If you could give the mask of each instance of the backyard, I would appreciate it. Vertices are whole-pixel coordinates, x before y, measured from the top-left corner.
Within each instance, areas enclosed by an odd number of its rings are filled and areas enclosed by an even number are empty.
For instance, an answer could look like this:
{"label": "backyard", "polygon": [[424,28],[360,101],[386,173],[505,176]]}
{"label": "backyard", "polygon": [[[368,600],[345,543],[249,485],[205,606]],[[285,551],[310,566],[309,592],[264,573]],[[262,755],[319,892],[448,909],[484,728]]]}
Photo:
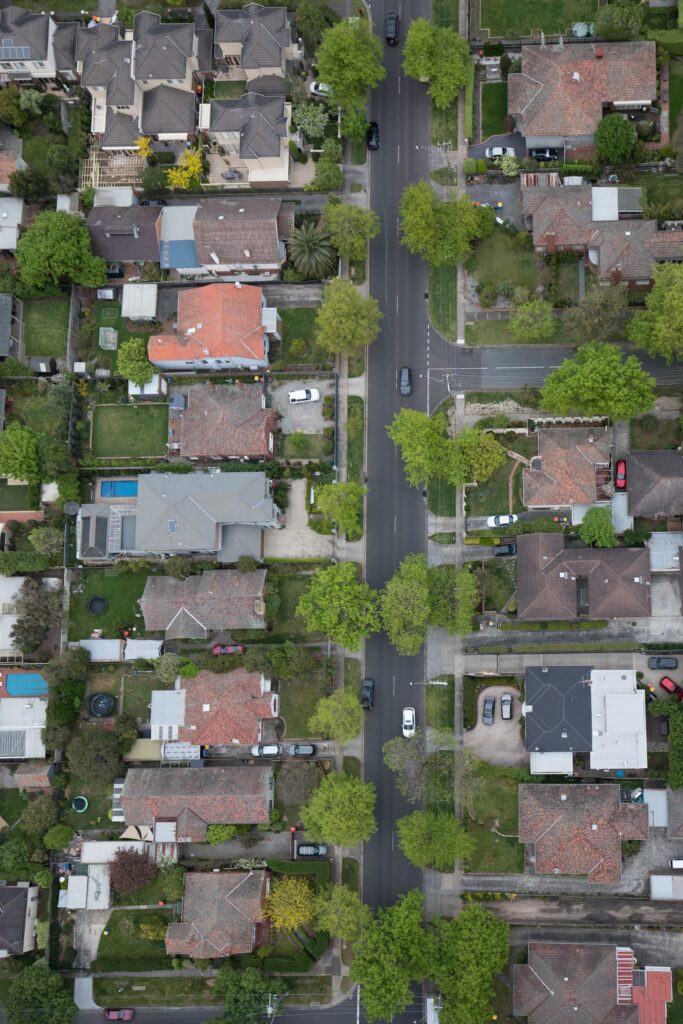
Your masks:
{"label": "backyard", "polygon": [[519,873],[523,871],[524,858],[523,845],[518,842],[518,809],[517,792],[519,781],[517,774],[509,770],[495,769],[474,760],[467,768],[467,779],[464,787],[465,801],[465,821],[466,829],[475,841],[475,851],[470,861],[471,868],[479,873]]}
{"label": "backyard", "polygon": [[481,134],[483,141],[493,135],[505,133],[505,121],[507,114],[507,100],[508,92],[507,81],[483,83],[481,93],[481,104],[482,108],[481,117],[482,128]]}
{"label": "backyard", "polygon": [[[79,106],[68,109],[69,131],[66,136],[60,133],[48,133],[43,124],[41,118],[31,121],[21,132],[23,142],[22,149],[22,159],[33,169],[49,175],[51,170],[48,158],[48,147],[54,144],[65,144],[72,156],[80,159],[81,153],[80,141],[81,137],[81,114]],[[63,6],[69,11],[73,11],[73,5],[70,0],[66,0]],[[31,6],[28,2],[19,6]],[[55,9],[59,10],[60,6],[58,2]]]}
{"label": "backyard", "polygon": [[66,354],[67,337],[69,316],[69,299],[34,299],[23,302],[23,336],[25,355],[29,357],[64,358]]}
{"label": "backyard", "polygon": [[0,512],[17,511],[23,511],[37,508],[38,502],[38,493],[27,484],[8,484],[7,479],[0,479]]}
{"label": "backyard", "polygon": [[[123,630],[135,626],[139,600],[142,595],[149,572],[116,572],[112,570],[89,569],[81,581],[76,581],[72,587],[70,611],[69,640],[87,639],[94,628],[101,629],[105,638],[120,636]],[[88,610],[88,603],[93,596],[105,597],[109,605],[103,613],[94,614]],[[144,631],[142,620],[139,620],[139,633]]]}
{"label": "backyard", "polygon": [[518,38],[540,32],[565,34],[569,32],[573,22],[592,22],[596,19],[598,5],[597,0],[537,0],[531,5],[524,0],[481,0],[480,26],[482,30],[487,29],[490,36],[494,38]]}
{"label": "backyard", "polygon": [[118,333],[117,343],[119,347],[132,336],[148,338],[153,329],[150,323],[135,323],[121,318],[121,307],[119,303],[110,301],[97,302],[95,309],[94,328],[94,354],[101,365],[114,369],[116,364],[117,350],[106,350],[101,348],[99,344],[99,332],[102,327],[115,329]]}
{"label": "backyard", "polygon": [[41,380],[24,382],[11,390],[12,407],[11,411],[22,423],[38,433],[62,440],[66,440],[71,399],[71,387],[65,382],[54,384]]}
{"label": "backyard", "polygon": [[457,310],[457,268],[449,265],[429,267],[429,314],[431,322],[438,332],[448,341],[456,342]]}
{"label": "backyard", "polygon": [[96,458],[138,458],[166,456],[168,437],[168,406],[164,404],[148,404],[136,403],[128,405],[98,405],[94,407],[92,416],[91,445],[92,455]]}

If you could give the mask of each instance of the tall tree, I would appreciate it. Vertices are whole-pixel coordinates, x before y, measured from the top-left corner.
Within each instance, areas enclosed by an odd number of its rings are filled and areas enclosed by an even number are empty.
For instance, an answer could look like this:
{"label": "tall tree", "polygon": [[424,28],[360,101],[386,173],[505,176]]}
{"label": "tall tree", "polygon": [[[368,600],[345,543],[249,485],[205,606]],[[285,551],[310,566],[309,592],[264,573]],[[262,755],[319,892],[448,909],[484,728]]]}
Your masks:
{"label": "tall tree", "polygon": [[25,169],[12,172],[9,177],[9,190],[11,195],[21,198],[28,202],[38,202],[50,196],[53,192],[51,184],[47,176],[37,168],[27,167]]}
{"label": "tall tree", "polygon": [[410,21],[403,50],[403,71],[410,77],[423,82],[428,82],[432,73],[434,62],[435,26],[423,16]]}
{"label": "tall tree", "polygon": [[403,407],[386,430],[391,440],[400,448],[406,477],[409,483],[415,487],[421,487],[424,483],[436,478],[442,478],[451,483],[462,483],[464,480],[457,464],[455,448],[446,436],[447,421],[444,412],[431,415]]}
{"label": "tall tree", "polygon": [[327,519],[334,523],[340,533],[344,533],[351,540],[358,539],[362,533],[361,525],[363,513],[363,499],[367,489],[354,482],[332,483],[316,488],[315,501],[316,509]]}
{"label": "tall tree", "polygon": [[308,102],[295,105],[293,111],[292,120],[304,133],[308,139],[319,139],[323,137],[329,120],[330,114],[327,108],[322,103]]}
{"label": "tall tree", "polygon": [[373,210],[348,203],[334,202],[329,201],[325,207],[324,218],[335,248],[343,258],[354,261],[361,261],[365,259],[368,241],[376,237],[380,231],[379,217]]}
{"label": "tall tree", "polygon": [[90,726],[72,739],[67,748],[67,759],[72,773],[80,778],[96,778],[103,783],[112,782],[117,775],[119,759],[119,748],[116,736],[99,726]]}
{"label": "tall tree", "polygon": [[562,415],[579,413],[586,416],[607,415],[613,420],[627,420],[652,408],[655,398],[655,381],[643,368],[634,356],[624,357],[620,348],[612,344],[589,343],[580,348],[573,359],[567,359],[547,377],[541,391],[541,407],[549,412]]}
{"label": "tall tree", "polygon": [[384,627],[392,644],[401,655],[417,655],[425,640],[430,616],[427,560],[425,554],[409,554],[403,559],[394,575],[387,583],[381,597],[381,608]]}
{"label": "tall tree", "polygon": [[30,119],[30,114],[21,106],[21,93],[19,87],[14,83],[8,83],[0,92],[0,120],[6,124],[19,129],[23,128]]}
{"label": "tall tree", "polygon": [[612,164],[618,164],[626,161],[630,156],[637,138],[635,124],[620,113],[614,113],[606,116],[598,123],[594,136],[597,158],[601,163]]}
{"label": "tall tree", "polygon": [[297,614],[303,618],[309,631],[325,633],[333,640],[350,650],[357,650],[365,638],[380,628],[376,596],[366,583],[359,579],[354,563],[343,562],[321,570],[312,578],[309,588],[300,598],[297,607]]}
{"label": "tall tree", "polygon": [[0,435],[0,472],[2,476],[36,483],[40,482],[40,470],[38,454],[38,435],[32,430],[16,420],[12,420],[5,428]]}
{"label": "tall tree", "polygon": [[451,812],[422,811],[418,810],[397,821],[398,840],[399,846],[404,854],[411,863],[420,868],[431,868],[438,871],[452,871],[456,860],[469,860],[473,854],[475,845],[474,840],[465,830],[462,825]]}
{"label": "tall tree", "polygon": [[403,68],[407,76],[429,82],[428,92],[436,108],[445,109],[453,103],[458,93],[467,83],[472,60],[467,42],[451,27],[433,25],[421,17],[410,22],[403,54]]}
{"label": "tall tree", "polygon": [[327,739],[332,739],[338,743],[343,744],[348,742],[360,733],[363,719],[362,708],[357,693],[350,689],[345,688],[335,690],[328,696],[321,698],[317,705],[315,710],[308,723],[308,729],[311,735],[319,735]]}
{"label": "tall tree", "polygon": [[611,507],[591,507],[586,513],[578,529],[581,540],[586,544],[601,548],[610,548],[618,546],[618,539],[613,526]]}
{"label": "tall tree", "polygon": [[362,903],[357,893],[345,885],[328,885],[317,890],[314,903],[316,928],[327,932],[334,937],[338,937],[346,941],[355,942],[359,939],[365,927],[370,923],[372,916],[369,908]]}
{"label": "tall tree", "polygon": [[296,12],[297,27],[303,38],[307,52],[312,55],[317,48],[322,38],[324,31],[338,20],[338,15],[326,4],[320,0],[298,0]]}
{"label": "tall tree", "polygon": [[285,875],[272,880],[271,889],[265,901],[265,914],[271,921],[275,928],[293,931],[310,923],[314,915],[314,893],[307,879],[296,876]]}
{"label": "tall tree", "polygon": [[64,548],[64,535],[63,531],[55,527],[45,526],[39,526],[31,530],[28,539],[33,548],[41,554],[50,557],[63,554]]}
{"label": "tall tree", "polygon": [[535,299],[519,304],[510,320],[510,328],[514,337],[522,341],[539,342],[551,339],[556,331],[556,324],[551,303],[539,299]]}
{"label": "tall tree", "polygon": [[20,238],[17,247],[17,258],[20,279],[25,285],[40,291],[49,286],[60,286],[67,281],[87,287],[98,287],[106,281],[106,266],[104,260],[93,255],[90,236],[84,222],[79,216],[61,211],[45,211],[37,216]]}
{"label": "tall tree", "polygon": [[482,211],[475,207],[467,195],[450,202],[440,202],[429,183],[424,181],[417,184],[408,185],[402,194],[400,208],[402,243],[413,253],[422,257],[432,266],[457,265],[470,255],[472,242],[483,235],[487,219],[482,216]]}
{"label": "tall tree", "polygon": [[329,233],[311,221],[307,221],[293,231],[292,236],[288,243],[288,256],[299,274],[311,279],[322,279],[330,277],[335,273],[337,265],[337,259],[334,247]]}
{"label": "tall tree", "polygon": [[45,834],[42,841],[46,849],[51,850],[60,850],[65,848],[69,843],[73,834],[73,828],[64,824],[59,823],[52,826]]}
{"label": "tall tree", "polygon": [[264,977],[256,967],[234,968],[230,962],[226,962],[220,969],[215,979],[214,992],[224,1003],[225,1012],[221,1017],[211,1019],[221,1024],[262,1024],[272,997],[283,993],[287,986],[281,977],[273,976]]}
{"label": "tall tree", "polygon": [[29,1020],[33,1024],[71,1024],[77,1014],[77,1008],[58,973],[50,970],[45,961],[38,961],[25,968],[10,985],[5,1004],[8,1024],[25,1024]]}
{"label": "tall tree", "polygon": [[456,635],[464,635],[472,631],[472,619],[475,613],[479,598],[479,585],[476,577],[469,566],[442,565],[428,567],[429,617],[430,624],[444,628]]}
{"label": "tall tree", "polygon": [[582,336],[582,340],[608,341],[620,332],[625,321],[628,309],[627,292],[623,287],[594,287],[588,289],[576,305],[568,310],[564,322]]}
{"label": "tall tree", "polygon": [[319,345],[330,353],[352,354],[373,343],[379,332],[380,323],[383,317],[376,300],[372,297],[364,298],[355,286],[350,282],[336,277],[325,285],[322,303],[316,315],[317,340]]}
{"label": "tall tree", "polygon": [[627,337],[637,346],[644,349],[649,355],[662,357],[670,364],[675,360],[683,360],[683,265],[668,263],[655,264],[652,273],[654,282],[652,289],[645,299],[646,310],[636,312],[628,324],[626,330]]}
{"label": "tall tree", "polygon": [[57,817],[57,806],[51,794],[44,793],[32,798],[24,809],[21,816],[21,823],[23,827],[29,834],[40,835],[46,833],[55,822]]}
{"label": "tall tree", "polygon": [[116,365],[117,373],[126,379],[141,387],[150,382],[155,372],[155,367],[149,360],[147,356],[147,342],[143,337],[131,337],[122,343],[117,351]]}
{"label": "tall tree", "polygon": [[438,919],[435,923],[436,952],[433,976],[444,997],[444,1005],[440,1018],[444,1024],[480,1024],[490,1018],[494,993],[493,982],[495,975],[506,967],[509,957],[509,925],[476,904],[465,907],[455,919]]}
{"label": "tall tree", "polygon": [[154,668],[155,674],[159,681],[165,685],[172,685],[180,674],[181,666],[182,662],[180,656],[174,653],[169,651],[157,658],[154,663]]}
{"label": "tall tree", "polygon": [[424,796],[426,773],[427,751],[425,735],[418,730],[413,737],[407,738],[400,736],[394,737],[383,744],[382,750],[384,763],[396,776],[396,786],[408,802],[417,804]]}
{"label": "tall tree", "polygon": [[316,54],[319,78],[331,87],[331,102],[343,108],[360,108],[365,104],[367,89],[376,87],[386,76],[386,70],[382,62],[383,55],[381,42],[365,19],[358,19],[352,22],[344,20],[325,30]]}
{"label": "tall tree", "polygon": [[596,34],[609,40],[626,40],[638,38],[642,30],[645,8],[636,0],[612,0],[609,4],[599,9],[596,27]]}
{"label": "tall tree", "polygon": [[38,650],[52,627],[59,620],[62,604],[62,597],[60,589],[46,586],[42,579],[28,576],[22,583],[14,603],[16,619],[10,630],[13,646],[19,649],[26,657]]}
{"label": "tall tree", "polygon": [[507,456],[504,448],[492,433],[465,427],[455,438],[453,442],[462,468],[463,482],[485,482],[499,468],[505,463]]}
{"label": "tall tree", "polygon": [[373,811],[376,798],[374,785],[342,772],[334,772],[325,776],[300,812],[302,822],[307,833],[313,840],[333,843],[344,846],[353,846],[369,840],[377,829]]}

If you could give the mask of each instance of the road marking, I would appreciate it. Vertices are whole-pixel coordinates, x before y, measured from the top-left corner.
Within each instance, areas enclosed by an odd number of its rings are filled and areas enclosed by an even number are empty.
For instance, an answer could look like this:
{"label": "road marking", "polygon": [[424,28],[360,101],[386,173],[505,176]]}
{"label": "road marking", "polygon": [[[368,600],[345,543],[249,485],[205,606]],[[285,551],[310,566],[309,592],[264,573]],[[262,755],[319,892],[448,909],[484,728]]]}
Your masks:
{"label": "road marking", "polygon": [[392,828],[391,837],[391,845],[392,851],[395,847],[395,836],[394,831]]}
{"label": "road marking", "polygon": [[395,513],[394,520],[394,535],[396,534],[397,530],[397,516]]}
{"label": "road marking", "polygon": [[399,297],[397,293],[396,298],[396,312],[398,316],[399,310]]}
{"label": "road marking", "polygon": [[398,80],[398,93],[400,96],[401,88],[401,76],[399,73]]}
{"label": "road marking", "polygon": [[400,164],[400,143],[397,147],[397,163]]}
{"label": "road marking", "polygon": [[392,675],[392,696],[395,696],[395,685],[396,679],[395,675]]}

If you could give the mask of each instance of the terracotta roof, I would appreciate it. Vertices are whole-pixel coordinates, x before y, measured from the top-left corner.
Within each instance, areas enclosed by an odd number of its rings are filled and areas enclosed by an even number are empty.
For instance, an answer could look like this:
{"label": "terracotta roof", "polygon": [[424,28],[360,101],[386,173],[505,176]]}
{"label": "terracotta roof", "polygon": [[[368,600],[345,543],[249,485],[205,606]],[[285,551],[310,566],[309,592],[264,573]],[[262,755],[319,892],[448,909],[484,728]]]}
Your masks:
{"label": "terracotta roof", "polygon": [[621,879],[621,842],[629,840],[646,840],[649,834],[647,806],[620,802],[620,786],[608,784],[582,784],[570,785],[522,784],[518,788],[520,842],[533,845],[536,874],[556,873],[587,876],[590,882],[618,884]]}
{"label": "terracotta roof", "polygon": [[148,356],[152,362],[168,360],[191,360],[209,357],[262,361],[266,358],[266,333],[262,323],[262,289],[254,286],[240,286],[230,283],[219,283],[201,287],[180,290],[178,299],[177,334],[151,335],[148,344]]}
{"label": "terracotta roof", "polygon": [[609,466],[613,437],[612,429],[588,427],[575,428],[541,429],[537,431],[538,455],[532,462],[532,468],[523,468],[523,505],[530,507],[549,507],[579,504],[593,504],[597,497],[596,467]]}
{"label": "terracotta roof", "polygon": [[667,1012],[667,1004],[673,1000],[672,970],[667,967],[645,967],[644,970],[635,972],[635,978],[632,993],[632,1002],[639,1007],[639,1024],[666,1024]]}
{"label": "terracotta roof", "polygon": [[236,871],[214,873],[186,872],[184,879],[183,922],[169,925],[166,936],[166,950],[169,955],[182,955],[205,959],[251,953],[257,946],[267,941],[268,926],[262,909],[269,885],[269,872],[257,870],[248,872]]}
{"label": "terracotta roof", "polygon": [[292,205],[276,197],[241,197],[234,199],[215,199],[200,200],[193,224],[194,236],[199,263],[208,266],[216,266],[215,254],[219,265],[232,264],[270,264],[283,265],[285,257],[284,241],[290,237],[294,227],[294,213]]}
{"label": "terracotta roof", "polygon": [[579,545],[566,546],[563,534],[525,534],[517,537],[517,571],[518,615],[520,619],[576,619],[581,615],[595,617],[645,617],[651,615],[650,594],[650,557],[647,548],[629,548],[595,549]]}
{"label": "terracotta roof", "polygon": [[271,437],[277,429],[277,414],[273,408],[263,408],[263,390],[260,385],[228,384],[209,384],[195,384],[186,389],[186,409],[177,412],[171,409],[169,423],[173,442],[179,442],[179,454],[185,458],[208,460],[234,457],[247,458],[269,458],[272,454]]}
{"label": "terracotta roof", "polygon": [[245,744],[258,742],[260,735],[260,722],[274,718],[270,693],[261,692],[261,675],[239,667],[232,672],[221,674],[203,670],[194,678],[181,681],[185,693],[185,723],[178,731],[178,741],[209,746],[222,746],[234,743]]}
{"label": "terracotta roof", "polygon": [[179,580],[166,576],[148,577],[140,603],[146,629],[151,632],[165,632],[166,639],[206,639],[209,633],[226,629],[254,629],[265,628],[264,596],[266,569],[245,573],[226,569],[208,571]]}
{"label": "terracotta roof", "polygon": [[628,480],[628,510],[631,515],[648,516],[666,515],[677,516],[683,514],[683,458],[677,450],[669,450],[653,451],[630,451],[627,458]]}
{"label": "terracotta roof", "polygon": [[539,185],[521,188],[522,209],[524,216],[533,218],[533,240],[535,246],[546,245],[550,237],[557,246],[582,246],[587,248],[593,232],[592,205],[592,186],[588,185],[555,187]]}
{"label": "terracotta roof", "polygon": [[[592,44],[588,43],[572,43],[562,47],[529,45],[522,46],[522,72],[510,74],[508,80],[508,113],[521,115],[521,129],[524,136],[592,136],[603,115],[603,106],[616,101],[624,104],[655,101],[657,94],[655,43],[647,41]],[[595,55],[599,52],[603,54],[599,60]]]}
{"label": "terracotta roof", "polygon": [[47,761],[28,761],[18,765],[15,771],[15,778],[20,789],[25,790],[51,790],[52,787],[50,777],[51,764]]}
{"label": "terracotta roof", "polygon": [[679,262],[683,259],[683,243],[678,232],[659,230],[655,220],[628,220],[595,224],[589,247],[598,251],[598,276],[603,280],[610,280],[617,272],[623,281],[649,280],[652,276],[653,265],[658,262],[674,261]]}

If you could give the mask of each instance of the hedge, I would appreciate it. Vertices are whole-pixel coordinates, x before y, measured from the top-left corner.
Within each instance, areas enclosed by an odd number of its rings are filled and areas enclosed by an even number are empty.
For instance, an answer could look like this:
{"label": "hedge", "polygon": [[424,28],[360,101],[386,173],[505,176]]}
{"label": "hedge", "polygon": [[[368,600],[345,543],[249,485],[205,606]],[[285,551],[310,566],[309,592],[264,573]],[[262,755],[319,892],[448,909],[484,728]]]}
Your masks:
{"label": "hedge", "polygon": [[468,77],[465,87],[465,120],[464,133],[466,138],[471,141],[474,136],[474,130],[473,99],[475,71],[474,61],[470,59]]}
{"label": "hedge", "polygon": [[602,629],[608,626],[607,620],[589,620],[525,622],[517,620],[518,621],[508,621],[500,623],[499,628],[503,630],[530,631],[540,630],[547,631],[571,631],[587,629]]}
{"label": "hedge", "polygon": [[45,557],[37,552],[23,551],[6,551],[0,553],[0,575],[10,576],[22,572],[38,572],[45,571],[49,566],[49,559]]}
{"label": "hedge", "polygon": [[475,159],[468,157],[463,159],[463,170],[465,175],[472,175],[476,174],[477,167],[477,163]]}
{"label": "hedge", "polygon": [[171,957],[149,959],[139,958],[132,960],[121,958],[106,958],[98,958],[91,963],[91,970],[103,972],[152,972],[162,970],[172,970]]}
{"label": "hedge", "polygon": [[311,940],[305,944],[304,948],[307,953],[317,961],[327,949],[329,945],[330,937],[328,932],[324,931],[318,931]]}

